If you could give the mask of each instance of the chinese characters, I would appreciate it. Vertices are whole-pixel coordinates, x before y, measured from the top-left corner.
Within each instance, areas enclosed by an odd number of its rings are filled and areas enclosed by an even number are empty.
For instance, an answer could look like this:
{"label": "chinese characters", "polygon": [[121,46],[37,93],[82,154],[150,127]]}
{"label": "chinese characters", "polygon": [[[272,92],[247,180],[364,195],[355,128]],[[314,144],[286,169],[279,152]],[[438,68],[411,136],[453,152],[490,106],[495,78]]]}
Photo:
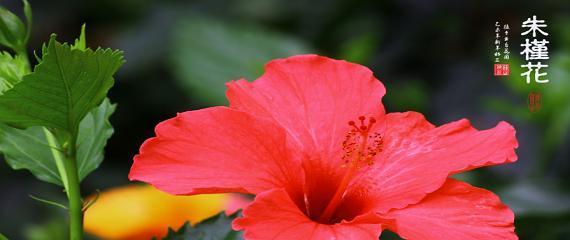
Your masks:
{"label": "chinese characters", "polygon": [[[549,60],[548,49],[548,45],[549,41],[543,37],[550,35],[543,29],[547,27],[545,20],[538,20],[534,14],[532,18],[529,18],[521,24],[524,32],[521,33],[522,36],[532,35],[532,40],[526,38],[524,43],[520,46],[524,48],[520,53],[528,63],[521,65],[522,68],[526,68],[526,72],[522,72],[521,76],[526,77],[526,83],[530,85],[531,79],[537,83],[548,83],[550,79],[546,79],[547,72],[543,69],[547,68],[548,64],[544,64],[540,60]],[[537,36],[542,38],[537,40]]]}
{"label": "chinese characters", "polygon": [[[509,36],[509,29],[510,29],[508,24],[501,25],[499,22],[495,22],[495,42],[494,40],[495,47],[495,51],[494,55],[495,59],[494,70],[494,76],[508,76],[510,73],[509,64],[501,64],[501,55],[503,60],[507,61],[510,57],[509,56],[510,53],[509,48],[509,42],[508,44],[509,39],[508,34]],[[504,49],[501,53],[501,38],[504,42],[503,47]],[[501,30],[505,31],[503,32],[505,37],[501,37]]]}

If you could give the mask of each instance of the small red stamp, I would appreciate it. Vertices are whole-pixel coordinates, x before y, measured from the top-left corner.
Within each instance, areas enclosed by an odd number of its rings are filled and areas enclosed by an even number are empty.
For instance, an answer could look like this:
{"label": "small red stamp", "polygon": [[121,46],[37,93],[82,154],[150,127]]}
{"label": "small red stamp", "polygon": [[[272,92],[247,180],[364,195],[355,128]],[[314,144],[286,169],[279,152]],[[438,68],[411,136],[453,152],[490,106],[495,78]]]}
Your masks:
{"label": "small red stamp", "polygon": [[508,76],[510,73],[509,64],[494,64],[494,76]]}
{"label": "small red stamp", "polygon": [[540,92],[530,92],[528,95],[528,107],[529,111],[533,113],[539,111],[541,107],[542,103],[542,97]]}

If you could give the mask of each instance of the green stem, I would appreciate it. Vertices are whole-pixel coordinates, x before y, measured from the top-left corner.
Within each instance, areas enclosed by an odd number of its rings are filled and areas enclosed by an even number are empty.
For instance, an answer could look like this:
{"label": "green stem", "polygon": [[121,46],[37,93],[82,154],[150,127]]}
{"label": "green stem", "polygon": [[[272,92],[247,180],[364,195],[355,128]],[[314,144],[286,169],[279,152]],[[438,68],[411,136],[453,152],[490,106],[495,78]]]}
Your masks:
{"label": "green stem", "polygon": [[82,202],[80,190],[80,183],[78,174],[76,152],[76,140],[77,134],[72,134],[70,141],[68,143],[69,150],[66,155],[66,161],[64,161],[65,169],[68,179],[68,196],[69,208],[70,230],[70,240],[83,240],[83,219]]}
{"label": "green stem", "polygon": [[[47,128],[43,127],[42,127],[47,140],[53,157],[60,176],[60,177],[65,189],[68,189],[68,182],[67,173],[65,169],[64,162],[66,161],[62,155],[59,151],[60,147],[55,137]],[[66,193],[69,198],[69,194],[67,191]]]}
{"label": "green stem", "polygon": [[[70,240],[83,240],[83,204],[80,189],[80,183],[77,166],[77,139],[78,131],[74,131],[71,135],[69,142],[67,144],[67,148],[65,152],[65,159],[61,159],[61,156],[57,150],[53,148],[51,150],[63,182],[68,197],[70,228],[69,227]],[[23,47],[16,50],[16,54],[22,57],[26,64],[26,68],[30,73],[32,69],[25,47]],[[44,129],[48,142],[50,146],[58,146],[56,140],[57,138],[50,133],[47,129]],[[63,165],[63,173],[61,167],[61,165]]]}

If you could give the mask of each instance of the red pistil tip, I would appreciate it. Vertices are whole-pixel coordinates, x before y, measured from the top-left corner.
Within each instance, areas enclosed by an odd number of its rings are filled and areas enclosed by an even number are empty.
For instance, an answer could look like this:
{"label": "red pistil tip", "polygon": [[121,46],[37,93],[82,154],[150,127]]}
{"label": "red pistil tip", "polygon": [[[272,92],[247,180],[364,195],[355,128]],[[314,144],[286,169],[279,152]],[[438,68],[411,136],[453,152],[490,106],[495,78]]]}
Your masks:
{"label": "red pistil tip", "polygon": [[358,119],[362,121],[366,119],[365,116],[360,116]]}
{"label": "red pistil tip", "polygon": [[370,124],[371,123],[375,123],[376,121],[376,119],[372,117],[369,119]]}
{"label": "red pistil tip", "polygon": [[355,124],[355,122],[354,121],[349,121],[348,123],[350,126],[354,126]]}

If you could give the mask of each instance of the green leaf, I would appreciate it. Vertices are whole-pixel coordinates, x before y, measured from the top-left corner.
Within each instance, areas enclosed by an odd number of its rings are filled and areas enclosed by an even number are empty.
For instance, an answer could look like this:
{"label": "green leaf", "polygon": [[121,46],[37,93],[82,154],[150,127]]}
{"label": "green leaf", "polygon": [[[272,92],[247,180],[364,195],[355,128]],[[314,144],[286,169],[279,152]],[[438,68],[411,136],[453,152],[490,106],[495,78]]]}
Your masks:
{"label": "green leaf", "polygon": [[73,49],[67,44],[62,44],[56,41],[53,34],[45,54],[42,58],[42,62],[37,65],[32,73],[24,76],[23,81],[4,93],[0,98],[0,121],[10,125],[22,128],[37,126],[44,126],[52,129],[61,130],[71,134],[76,133],[80,122],[89,111],[100,104],[113,84],[114,84],[113,75],[123,63],[122,52],[108,49],[86,50]]}
{"label": "green leaf", "polygon": [[8,238],[4,236],[4,235],[0,233],[0,240],[8,240]]}
{"label": "green leaf", "polygon": [[5,52],[0,52],[0,95],[5,91],[12,88],[15,85],[20,82],[22,78],[27,72],[27,65],[26,61],[23,57],[19,56],[13,57],[9,53]]}
{"label": "green leaf", "polygon": [[[4,124],[0,124],[0,150],[5,156],[7,163],[14,169],[28,169],[39,179],[44,181],[63,186],[62,179],[66,178],[65,173],[58,168],[57,164],[64,160],[60,152],[61,148],[47,129],[38,126],[28,128],[23,130],[10,127]],[[78,140],[77,144],[78,148],[77,152],[78,166],[80,179],[84,178],[91,172],[96,169],[103,159],[103,150],[107,141],[113,133],[113,129],[109,121],[110,115],[114,112],[116,105],[111,104],[107,98],[101,105],[91,111],[80,123]],[[48,137],[51,137],[51,143]]]}
{"label": "green leaf", "polygon": [[81,28],[80,36],[77,40],[76,38],[74,45],[72,45],[72,49],[86,50],[86,38],[85,34],[86,24],[83,24]]}
{"label": "green leaf", "polygon": [[233,231],[231,227],[231,223],[240,213],[235,213],[227,217],[224,212],[205,220],[193,227],[187,222],[179,229],[175,231],[169,228],[168,235],[162,239],[165,240],[234,240],[243,239],[241,232]]}
{"label": "green leaf", "polygon": [[[47,131],[42,127],[31,127],[24,130],[13,128],[4,124],[0,124],[0,150],[4,155],[7,162],[14,170],[23,169],[28,169],[40,180],[60,185],[62,185],[56,164],[55,158],[52,154],[52,147],[55,149],[57,146],[50,147],[46,135]],[[63,158],[59,155],[59,159]]]}
{"label": "green leaf", "polygon": [[243,77],[249,80],[254,80],[262,74],[264,65],[270,60],[309,52],[303,43],[289,37],[265,31],[253,26],[246,26],[242,24],[229,24],[210,19],[194,17],[181,22],[174,36],[174,43],[172,55],[175,73],[180,84],[192,96],[196,96],[207,103],[214,105],[227,104],[225,97],[225,83],[231,80],[236,80]]}
{"label": "green leaf", "polygon": [[20,19],[20,18],[8,10],[0,6],[0,44],[13,49],[13,50],[18,51],[25,47],[26,41],[27,32],[26,28],[24,24]]}
{"label": "green leaf", "polygon": [[87,175],[96,169],[103,160],[104,156],[104,152],[103,150],[108,140],[112,135],[114,131],[109,119],[116,108],[116,104],[111,104],[108,99],[105,99],[103,103],[98,107],[92,110],[80,123],[79,133],[77,145],[78,145],[78,168],[80,180],[84,179]]}

